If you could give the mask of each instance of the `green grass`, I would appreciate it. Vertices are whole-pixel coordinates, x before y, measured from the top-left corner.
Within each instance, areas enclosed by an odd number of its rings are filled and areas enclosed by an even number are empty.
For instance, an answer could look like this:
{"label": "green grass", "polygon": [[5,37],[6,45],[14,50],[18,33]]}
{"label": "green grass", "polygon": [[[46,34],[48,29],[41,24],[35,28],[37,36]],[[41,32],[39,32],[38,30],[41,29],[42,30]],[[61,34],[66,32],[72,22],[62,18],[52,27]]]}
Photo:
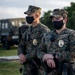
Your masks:
{"label": "green grass", "polygon": [[[10,62],[0,62],[0,75],[23,75],[19,73],[19,70],[20,66],[19,61],[12,61]],[[10,49],[11,50],[4,50],[1,48],[1,44],[0,47],[0,56],[10,56],[17,55],[17,47],[12,46]]]}
{"label": "green grass", "polygon": [[17,55],[17,48],[12,46],[10,49],[11,50],[3,50],[0,45],[0,56],[10,56]]}
{"label": "green grass", "polygon": [[0,56],[10,56],[17,55],[17,49],[14,49],[10,50],[0,50]]}
{"label": "green grass", "polygon": [[0,75],[23,75],[20,73],[19,72],[20,65],[19,62],[15,62],[17,61],[13,62],[0,62]]}

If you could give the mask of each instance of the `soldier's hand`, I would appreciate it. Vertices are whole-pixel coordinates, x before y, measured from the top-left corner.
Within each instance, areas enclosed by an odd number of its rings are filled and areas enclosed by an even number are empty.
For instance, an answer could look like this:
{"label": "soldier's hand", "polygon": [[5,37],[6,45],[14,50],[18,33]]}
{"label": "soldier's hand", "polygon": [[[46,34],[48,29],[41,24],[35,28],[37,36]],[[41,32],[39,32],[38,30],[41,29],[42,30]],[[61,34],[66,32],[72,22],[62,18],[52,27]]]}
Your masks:
{"label": "soldier's hand", "polygon": [[50,59],[47,59],[47,65],[51,68],[55,68],[56,67],[55,62],[52,58],[48,58]]}
{"label": "soldier's hand", "polygon": [[54,59],[53,58],[55,57],[51,54],[45,54],[43,57],[43,61],[45,61],[50,58]]}
{"label": "soldier's hand", "polygon": [[26,63],[26,58],[24,54],[20,54],[19,56],[19,60],[22,65],[25,61]]}

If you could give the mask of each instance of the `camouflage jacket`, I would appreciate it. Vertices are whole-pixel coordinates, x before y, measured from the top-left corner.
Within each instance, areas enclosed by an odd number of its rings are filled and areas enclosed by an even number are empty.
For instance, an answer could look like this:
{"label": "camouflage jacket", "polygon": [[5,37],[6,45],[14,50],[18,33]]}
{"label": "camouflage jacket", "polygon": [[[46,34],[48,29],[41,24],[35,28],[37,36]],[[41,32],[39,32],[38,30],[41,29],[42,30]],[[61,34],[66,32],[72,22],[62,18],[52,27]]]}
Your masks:
{"label": "camouflage jacket", "polygon": [[67,28],[63,30],[60,34],[56,33],[56,31],[54,30],[50,32],[46,33],[42,39],[42,42],[39,47],[38,50],[37,54],[38,58],[42,59],[42,58],[44,55],[45,54],[49,53],[54,55],[58,57],[58,59],[60,59],[62,61],[69,61],[73,58],[75,58],[75,31]]}
{"label": "camouflage jacket", "polygon": [[28,29],[23,35],[21,42],[19,43],[18,50],[18,55],[23,54],[25,54],[26,58],[29,58],[30,59],[35,57],[36,55],[37,50],[36,52],[36,50],[39,45],[41,42],[41,40],[43,36],[43,34],[50,31],[50,29],[46,26],[40,23],[41,24],[39,24],[36,26],[35,27],[31,26],[28,28]]}

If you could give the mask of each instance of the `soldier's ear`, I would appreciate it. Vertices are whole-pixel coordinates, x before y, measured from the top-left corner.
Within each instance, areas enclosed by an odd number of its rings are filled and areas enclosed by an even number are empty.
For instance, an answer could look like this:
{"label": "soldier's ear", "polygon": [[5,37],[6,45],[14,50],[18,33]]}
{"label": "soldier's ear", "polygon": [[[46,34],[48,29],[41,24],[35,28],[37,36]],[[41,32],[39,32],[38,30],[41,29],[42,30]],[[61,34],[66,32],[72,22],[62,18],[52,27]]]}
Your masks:
{"label": "soldier's ear", "polygon": [[68,23],[67,22],[67,18],[66,18],[63,20],[64,24]]}
{"label": "soldier's ear", "polygon": [[68,16],[66,21],[67,23],[68,21]]}
{"label": "soldier's ear", "polygon": [[68,18],[65,18],[66,23],[68,20]]}

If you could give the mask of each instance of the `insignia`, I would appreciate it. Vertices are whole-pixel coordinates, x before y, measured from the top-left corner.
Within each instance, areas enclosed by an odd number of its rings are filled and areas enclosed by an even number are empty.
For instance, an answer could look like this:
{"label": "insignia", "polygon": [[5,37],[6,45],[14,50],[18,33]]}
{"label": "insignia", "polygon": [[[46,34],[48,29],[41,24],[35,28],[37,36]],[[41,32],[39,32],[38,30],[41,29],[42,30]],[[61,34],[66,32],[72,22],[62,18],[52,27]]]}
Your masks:
{"label": "insignia", "polygon": [[64,41],[63,40],[59,40],[58,45],[60,46],[58,47],[63,47],[64,43]]}
{"label": "insignia", "polygon": [[33,39],[33,45],[37,45],[38,42],[37,39]]}

